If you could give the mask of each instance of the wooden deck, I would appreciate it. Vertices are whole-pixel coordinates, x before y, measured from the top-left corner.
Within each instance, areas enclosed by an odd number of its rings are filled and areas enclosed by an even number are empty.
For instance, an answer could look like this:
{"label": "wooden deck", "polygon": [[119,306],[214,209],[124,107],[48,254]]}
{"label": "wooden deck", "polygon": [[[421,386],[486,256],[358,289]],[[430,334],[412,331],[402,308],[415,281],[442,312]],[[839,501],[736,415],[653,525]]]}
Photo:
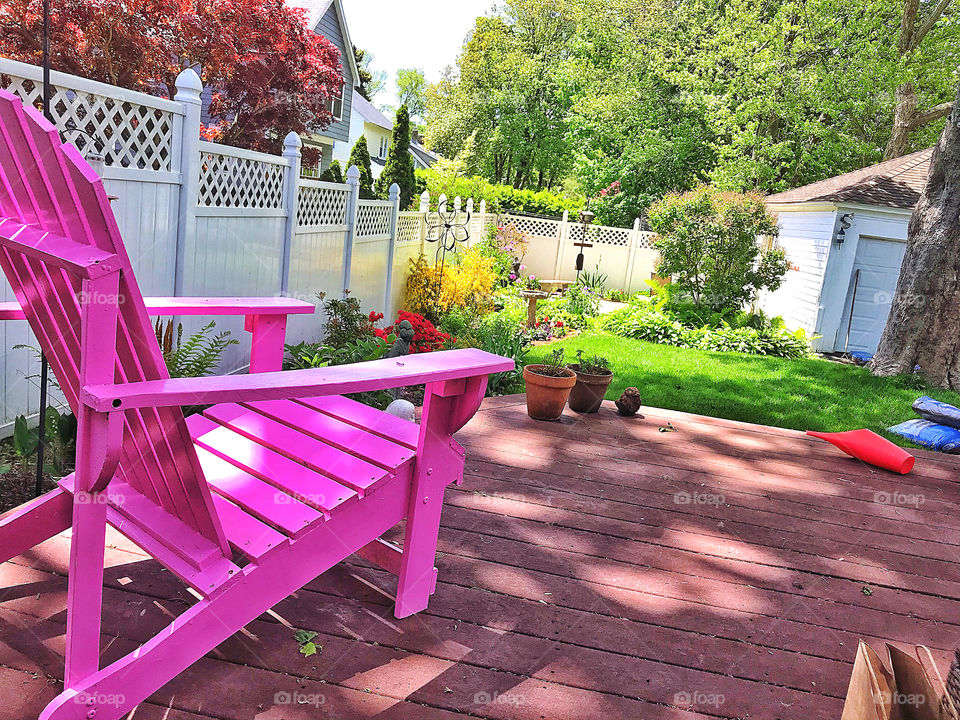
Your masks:
{"label": "wooden deck", "polygon": [[[416,719],[479,717],[532,720],[696,718],[838,719],[858,639],[930,646],[945,670],[960,633],[960,460],[922,452],[914,474],[904,478],[869,468],[795,432],[648,409],[644,420],[622,420],[607,405],[597,417],[565,416],[559,424],[529,421],[520,397],[491,400],[460,436],[469,453],[465,484],[447,492],[437,591],[427,612],[400,622],[391,615],[389,577],[356,558],[328,573],[229,640],[135,711],[136,720],[359,718]],[[64,635],[68,538],[59,536],[0,569],[0,719],[33,719],[60,687]],[[113,533],[105,595],[104,660],[129,651],[179,614],[193,599],[176,579]],[[299,654],[291,627],[316,630],[323,653],[307,659]],[[669,421],[678,432],[658,432]]]}

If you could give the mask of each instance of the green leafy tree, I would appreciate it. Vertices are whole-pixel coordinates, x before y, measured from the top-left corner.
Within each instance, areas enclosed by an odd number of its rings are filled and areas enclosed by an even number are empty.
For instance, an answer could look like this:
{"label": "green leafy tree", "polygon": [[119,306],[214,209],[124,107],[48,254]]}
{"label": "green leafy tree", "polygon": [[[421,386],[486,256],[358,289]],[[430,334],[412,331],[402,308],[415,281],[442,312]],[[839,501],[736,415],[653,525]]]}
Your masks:
{"label": "green leafy tree", "polygon": [[357,90],[366,100],[371,101],[386,88],[386,72],[372,70],[373,55],[368,51],[363,50],[354,45],[353,50],[359,74]]}
{"label": "green leafy tree", "polygon": [[342,168],[338,160],[333,160],[330,166],[321,174],[319,179],[323,181],[335,183],[344,183],[344,178]]}
{"label": "green leafy tree", "polygon": [[779,191],[832,176],[933,144],[953,101],[960,47],[957,0],[786,0],[771,4],[748,0],[506,0],[493,15],[478,18],[455,64],[427,92],[427,144],[445,157],[456,158],[473,132],[476,172],[491,182],[522,188],[569,188],[589,196],[601,222],[626,226],[666,192],[682,192],[707,182],[727,190]]}
{"label": "green leafy tree", "polygon": [[427,84],[423,70],[416,68],[411,69],[398,69],[396,76],[397,95],[400,106],[406,106],[409,116],[422,122],[427,112],[426,93]]}
{"label": "green leafy tree", "polygon": [[389,190],[392,184],[396,183],[400,189],[400,204],[404,209],[410,205],[416,192],[416,182],[413,158],[409,151],[411,138],[410,120],[406,105],[397,110],[392,137],[384,169],[377,181],[377,194],[386,199],[389,195]]}
{"label": "green leafy tree", "polygon": [[473,152],[477,169],[492,182],[513,185],[516,189],[532,188],[538,190],[559,185],[569,170],[571,156],[566,119],[570,106],[570,95],[561,84],[564,64],[570,56],[571,24],[545,0],[510,0],[501,16],[479,17],[463,48],[455,69],[450,68],[439,82],[428,89],[426,143],[445,157],[454,158],[461,152],[471,135],[475,133]]}
{"label": "green leafy tree", "polygon": [[364,199],[372,199],[376,196],[373,191],[373,186],[372,163],[367,143],[366,137],[361,135],[352,149],[348,162],[348,167],[355,166],[358,168],[359,172],[360,197]]}
{"label": "green leafy tree", "polygon": [[709,186],[701,186],[687,193],[668,195],[650,208],[650,223],[656,233],[655,246],[661,256],[657,272],[662,276],[672,276],[678,289],[689,294],[696,307],[704,305],[716,310],[738,309],[753,301],[761,289],[775,290],[779,287],[788,268],[786,257],[782,249],[773,246],[761,250],[760,237],[777,238],[778,232],[777,221],[766,209],[761,195],[724,192]]}

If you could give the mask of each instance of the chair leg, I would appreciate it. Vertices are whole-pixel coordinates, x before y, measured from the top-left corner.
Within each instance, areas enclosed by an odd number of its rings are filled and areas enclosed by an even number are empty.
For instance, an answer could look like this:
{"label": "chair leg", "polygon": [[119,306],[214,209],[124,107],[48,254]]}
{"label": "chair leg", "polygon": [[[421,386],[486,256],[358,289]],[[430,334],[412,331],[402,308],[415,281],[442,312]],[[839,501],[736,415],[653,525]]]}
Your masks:
{"label": "chair leg", "polygon": [[434,568],[443,498],[443,484],[419,482],[415,484],[416,491],[411,497],[411,506],[408,514],[396,597],[395,614],[396,618],[404,618],[424,610],[435,587],[436,578]]}
{"label": "chair leg", "polygon": [[0,563],[5,562],[69,528],[72,521],[72,496],[61,488],[57,488],[14,510],[0,520]]}
{"label": "chair leg", "polygon": [[459,401],[458,396],[443,396],[441,388],[427,387],[417,457],[400,566],[395,612],[397,618],[407,617],[426,608],[436,585],[434,567],[445,487],[461,476],[464,458],[454,450],[450,429]]}
{"label": "chair leg", "polygon": [[73,515],[73,533],[71,544],[67,606],[67,624],[65,658],[65,687],[70,688],[96,673],[99,668],[99,660],[106,519],[106,504],[98,501],[103,495],[78,492],[74,498]]}

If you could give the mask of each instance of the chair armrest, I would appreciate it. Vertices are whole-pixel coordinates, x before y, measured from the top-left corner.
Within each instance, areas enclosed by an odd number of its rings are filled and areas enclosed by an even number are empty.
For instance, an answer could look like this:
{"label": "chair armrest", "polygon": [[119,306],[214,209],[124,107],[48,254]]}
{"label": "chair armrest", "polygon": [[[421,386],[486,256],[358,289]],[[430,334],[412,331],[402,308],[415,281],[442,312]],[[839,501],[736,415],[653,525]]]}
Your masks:
{"label": "chair armrest", "polygon": [[281,370],[283,362],[287,316],[297,314],[314,314],[315,306],[308,302],[282,297],[240,298],[196,297],[158,297],[144,299],[148,313],[153,315],[206,316],[245,315],[244,329],[252,334],[249,373],[261,373]]}
{"label": "chair armrest", "polygon": [[182,378],[121,384],[88,386],[81,389],[81,402],[98,411],[105,412],[137,408],[211,404],[311,397],[381,390],[398,387],[463,379],[512,370],[516,366],[513,360],[475,349],[464,349],[416,355],[334,367],[281,372],[194,378]]}
{"label": "chair armrest", "polygon": [[[152,316],[170,315],[185,316],[245,316],[245,331],[252,333],[250,372],[255,373],[280,370],[282,367],[287,316],[297,314],[314,314],[315,306],[308,302],[282,297],[239,298],[219,297],[155,297],[143,299],[148,313]],[[17,301],[0,303],[0,320],[21,320],[25,318],[23,310]]]}
{"label": "chair armrest", "polygon": [[[234,298],[206,297],[146,297],[144,301],[148,314],[152,316],[170,315],[189,316],[235,316],[239,315],[263,317],[268,316],[283,317],[295,314],[314,314],[315,306],[309,302],[281,297],[256,297]],[[25,316],[18,301],[0,302],[0,320],[24,320]]]}

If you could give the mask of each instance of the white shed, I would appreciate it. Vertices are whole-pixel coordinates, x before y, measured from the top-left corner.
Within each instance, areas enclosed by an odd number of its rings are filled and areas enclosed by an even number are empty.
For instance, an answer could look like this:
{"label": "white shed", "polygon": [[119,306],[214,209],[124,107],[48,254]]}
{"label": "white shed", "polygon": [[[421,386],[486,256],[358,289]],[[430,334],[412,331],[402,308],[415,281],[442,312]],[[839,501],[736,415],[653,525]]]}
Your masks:
{"label": "white shed", "polygon": [[780,290],[761,296],[760,307],[768,314],[782,316],[791,329],[802,328],[815,337],[814,349],[821,352],[848,352],[870,357],[875,352],[887,320],[905,249],[908,224],[928,174],[932,148],[863,169],[767,197],[768,209],[778,215],[780,228],[779,244],[785,249],[791,267]]}

